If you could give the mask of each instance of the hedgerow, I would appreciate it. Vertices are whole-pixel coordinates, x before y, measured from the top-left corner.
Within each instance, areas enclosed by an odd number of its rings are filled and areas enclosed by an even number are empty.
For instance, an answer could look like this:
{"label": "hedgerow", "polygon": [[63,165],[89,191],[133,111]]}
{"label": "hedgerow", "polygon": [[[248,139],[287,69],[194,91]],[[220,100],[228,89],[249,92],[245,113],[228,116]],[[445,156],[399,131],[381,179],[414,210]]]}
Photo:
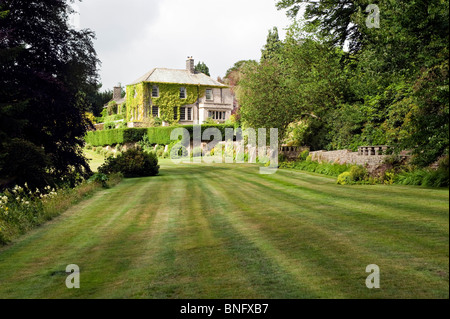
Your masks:
{"label": "hedgerow", "polygon": [[[95,147],[131,143],[136,143],[142,140],[145,134],[147,135],[150,143],[153,144],[164,145],[168,145],[172,142],[171,135],[172,130],[176,128],[183,128],[187,130],[192,137],[194,130],[194,125],[187,125],[185,126],[159,127],[141,128],[114,129],[112,130],[94,131],[88,132],[85,138],[86,143]],[[214,125],[202,125],[201,128],[202,135],[207,128],[217,128],[221,133],[224,140],[226,127],[235,129],[233,125],[219,124]]]}

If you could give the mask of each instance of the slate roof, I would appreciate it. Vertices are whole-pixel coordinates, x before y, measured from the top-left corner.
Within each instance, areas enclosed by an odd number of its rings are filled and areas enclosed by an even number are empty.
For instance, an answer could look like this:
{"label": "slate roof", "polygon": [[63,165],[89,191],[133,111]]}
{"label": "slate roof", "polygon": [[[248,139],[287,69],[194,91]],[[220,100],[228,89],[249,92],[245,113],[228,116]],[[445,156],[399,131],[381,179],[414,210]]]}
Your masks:
{"label": "slate roof", "polygon": [[126,95],[125,97],[118,99],[112,99],[107,103],[104,105],[104,108],[107,108],[109,103],[113,101],[114,101],[118,104],[116,105],[120,105],[126,102]]}
{"label": "slate roof", "polygon": [[187,70],[177,69],[155,68],[150,71],[130,84],[128,85],[134,85],[142,82],[163,83],[183,84],[190,85],[215,86],[213,87],[229,87],[221,83],[202,73],[198,73],[192,74]]}

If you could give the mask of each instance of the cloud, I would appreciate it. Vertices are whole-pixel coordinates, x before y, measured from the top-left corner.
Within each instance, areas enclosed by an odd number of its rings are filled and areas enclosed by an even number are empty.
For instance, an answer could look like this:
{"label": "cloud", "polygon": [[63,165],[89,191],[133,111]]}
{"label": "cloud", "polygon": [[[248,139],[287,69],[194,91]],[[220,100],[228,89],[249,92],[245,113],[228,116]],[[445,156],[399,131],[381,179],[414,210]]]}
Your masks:
{"label": "cloud", "polygon": [[97,37],[96,44],[102,51],[118,49],[125,44],[141,37],[146,27],[158,18],[160,3],[164,2],[161,0],[131,0],[127,1],[115,0],[85,0],[79,4],[81,18],[80,19],[82,28],[89,28],[96,32]]}
{"label": "cloud", "polygon": [[290,23],[284,12],[276,11],[275,0],[229,0],[225,1],[213,0],[129,0],[125,2],[116,0],[85,0],[80,4],[82,27],[89,27],[97,33],[97,39],[95,43],[98,55],[102,62],[101,75],[104,88],[110,88],[118,82],[128,84],[154,67],[184,68],[187,56],[194,56],[197,62],[202,60],[209,66],[212,77],[223,76],[228,68],[238,61],[245,59],[259,59],[262,47],[265,43],[268,31],[274,26],[278,26],[282,38],[285,33],[281,31]]}

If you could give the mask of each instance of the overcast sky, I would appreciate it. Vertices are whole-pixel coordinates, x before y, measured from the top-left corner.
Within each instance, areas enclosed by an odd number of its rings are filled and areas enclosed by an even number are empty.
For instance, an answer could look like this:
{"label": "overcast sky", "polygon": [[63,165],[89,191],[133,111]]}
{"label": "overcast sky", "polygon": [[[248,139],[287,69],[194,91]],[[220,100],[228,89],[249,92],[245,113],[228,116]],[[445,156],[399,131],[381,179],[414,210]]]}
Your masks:
{"label": "overcast sky", "polygon": [[261,49],[265,43],[268,32],[273,26],[277,26],[282,40],[285,35],[284,29],[291,23],[283,11],[278,11],[275,6],[276,0],[102,0],[84,0],[75,6],[80,14],[78,23],[83,28],[91,28],[96,34],[95,46],[99,58],[102,62],[100,74],[103,85],[102,90],[111,88],[120,82],[125,86],[155,67],[184,69],[187,56],[193,56],[196,62],[203,61],[210,69],[211,76],[215,79],[219,76],[223,77],[227,69],[239,60],[260,59]]}

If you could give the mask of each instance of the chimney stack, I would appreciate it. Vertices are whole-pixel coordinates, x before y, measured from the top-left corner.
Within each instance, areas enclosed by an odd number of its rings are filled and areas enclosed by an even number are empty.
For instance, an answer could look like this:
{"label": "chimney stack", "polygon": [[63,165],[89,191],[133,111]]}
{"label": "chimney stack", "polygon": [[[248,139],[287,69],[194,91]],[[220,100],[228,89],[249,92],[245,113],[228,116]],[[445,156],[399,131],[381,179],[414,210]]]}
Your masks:
{"label": "chimney stack", "polygon": [[121,86],[115,86],[113,90],[113,100],[117,100],[121,99],[122,91],[122,90]]}
{"label": "chimney stack", "polygon": [[193,57],[188,57],[187,61],[186,62],[186,69],[192,74],[196,73],[195,72],[195,65]]}

